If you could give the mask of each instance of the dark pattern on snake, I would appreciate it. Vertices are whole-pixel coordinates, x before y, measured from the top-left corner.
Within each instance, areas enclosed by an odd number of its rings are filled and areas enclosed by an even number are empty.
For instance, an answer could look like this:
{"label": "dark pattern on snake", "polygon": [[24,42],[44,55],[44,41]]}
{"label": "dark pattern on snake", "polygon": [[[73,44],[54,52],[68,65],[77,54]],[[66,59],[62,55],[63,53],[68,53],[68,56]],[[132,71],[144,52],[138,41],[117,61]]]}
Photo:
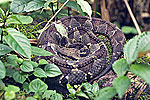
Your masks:
{"label": "dark pattern on snake", "polygon": [[[65,37],[60,34],[57,30],[54,23],[52,23],[50,27],[45,31],[42,34],[39,39],[39,47],[44,49],[54,54],[55,56],[38,57],[38,59],[45,58],[49,63],[53,63],[58,66],[61,70],[63,74],[59,79],[59,83],[64,84],[70,83],[72,85],[81,83],[87,81],[91,81],[95,80],[105,74],[111,67],[114,62],[118,58],[122,51],[126,40],[124,34],[114,25],[104,20],[96,18],[92,18],[92,20],[91,21],[88,17],[78,16],[69,16],[61,19],[56,22],[58,24],[62,24],[65,29],[69,37]],[[103,35],[109,39],[111,45],[112,53],[110,61],[108,60],[109,56],[108,49],[104,42],[97,37],[99,35]]]}

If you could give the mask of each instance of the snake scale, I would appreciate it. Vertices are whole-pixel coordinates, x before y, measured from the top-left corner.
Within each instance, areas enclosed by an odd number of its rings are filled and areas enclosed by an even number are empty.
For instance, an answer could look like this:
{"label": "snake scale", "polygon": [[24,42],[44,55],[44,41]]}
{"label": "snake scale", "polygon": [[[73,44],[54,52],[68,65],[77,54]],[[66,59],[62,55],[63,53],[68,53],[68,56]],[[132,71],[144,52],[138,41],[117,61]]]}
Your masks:
{"label": "snake scale", "polygon": [[[88,17],[80,16],[67,16],[55,22],[55,23],[63,25],[67,33],[67,37],[61,35],[57,30],[54,23],[51,24],[50,27],[43,32],[38,41],[39,43],[39,47],[44,49],[54,54],[55,56],[38,57],[38,59],[45,59],[50,63],[52,63],[58,66],[62,72],[63,73],[59,79],[59,83],[62,84],[66,84],[68,83],[72,85],[81,83],[87,81],[91,81],[95,80],[106,73],[111,67],[115,60],[117,60],[121,53],[126,40],[124,35],[121,31],[121,30],[111,23],[99,18],[92,18],[92,20],[91,21]],[[111,46],[112,54],[113,55],[109,56],[108,48],[105,44],[105,42],[98,38],[98,35],[102,35],[106,37],[109,41]],[[109,58],[110,56],[110,60],[108,60]]]}

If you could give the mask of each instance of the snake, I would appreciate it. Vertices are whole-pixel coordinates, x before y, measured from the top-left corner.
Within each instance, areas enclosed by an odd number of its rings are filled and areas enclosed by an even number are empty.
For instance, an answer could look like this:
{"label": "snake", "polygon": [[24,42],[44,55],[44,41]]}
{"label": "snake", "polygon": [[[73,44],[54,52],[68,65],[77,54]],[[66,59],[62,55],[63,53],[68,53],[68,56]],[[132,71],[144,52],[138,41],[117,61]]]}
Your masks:
{"label": "snake", "polygon": [[[94,81],[95,80],[106,74],[111,68],[113,63],[118,59],[122,52],[126,39],[124,35],[118,27],[111,23],[99,18],[94,18],[90,19],[89,17],[83,16],[67,16],[60,19],[55,22],[51,23],[49,27],[45,30],[39,38],[38,41],[38,47],[41,48],[45,49],[45,50],[50,52],[55,55],[53,56],[39,56],[36,58],[40,59],[44,59],[48,61],[48,63],[52,63],[59,67],[59,68],[62,72],[61,78],[60,76],[59,78],[59,83],[63,85],[68,83],[72,85],[79,84],[86,82]],[[65,30],[64,34],[67,34],[67,36],[63,35],[58,30],[56,26],[56,24],[62,25]],[[100,38],[99,37],[99,36],[103,36],[106,38],[105,41]],[[111,56],[109,53],[109,48],[112,50],[111,51]],[[110,47],[109,46],[108,48],[107,42],[111,43],[110,44]]]}

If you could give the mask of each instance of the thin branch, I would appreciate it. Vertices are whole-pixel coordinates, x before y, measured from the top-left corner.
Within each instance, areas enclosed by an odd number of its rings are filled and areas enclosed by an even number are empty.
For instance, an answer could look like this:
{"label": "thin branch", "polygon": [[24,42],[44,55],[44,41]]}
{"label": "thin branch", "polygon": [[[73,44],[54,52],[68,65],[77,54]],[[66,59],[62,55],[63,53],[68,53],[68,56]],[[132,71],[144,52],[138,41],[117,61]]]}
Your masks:
{"label": "thin branch", "polygon": [[61,10],[69,1],[70,0],[67,0],[60,8],[51,18],[47,23],[43,29],[42,29],[40,34],[38,38],[42,35],[42,34],[50,25],[49,24],[56,16]]}
{"label": "thin branch", "polygon": [[135,26],[137,30],[139,35],[141,34],[141,31],[137,22],[133,14],[131,9],[127,0],[124,0],[126,6],[132,19]]}

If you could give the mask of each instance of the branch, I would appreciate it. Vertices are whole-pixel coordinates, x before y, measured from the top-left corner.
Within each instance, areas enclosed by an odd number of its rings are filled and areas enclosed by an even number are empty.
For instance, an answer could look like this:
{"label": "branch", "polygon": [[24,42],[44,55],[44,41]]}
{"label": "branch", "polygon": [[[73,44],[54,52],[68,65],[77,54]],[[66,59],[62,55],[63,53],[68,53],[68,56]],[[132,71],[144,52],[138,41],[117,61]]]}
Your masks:
{"label": "branch", "polygon": [[69,1],[70,0],[67,0],[60,8],[51,18],[44,27],[41,31],[39,36],[38,39],[42,34],[50,25],[49,24],[56,16],[61,10]]}
{"label": "branch", "polygon": [[137,22],[135,18],[129,5],[127,0],[124,0],[126,6],[132,19],[135,26],[137,30],[139,35],[141,34],[141,31]]}

